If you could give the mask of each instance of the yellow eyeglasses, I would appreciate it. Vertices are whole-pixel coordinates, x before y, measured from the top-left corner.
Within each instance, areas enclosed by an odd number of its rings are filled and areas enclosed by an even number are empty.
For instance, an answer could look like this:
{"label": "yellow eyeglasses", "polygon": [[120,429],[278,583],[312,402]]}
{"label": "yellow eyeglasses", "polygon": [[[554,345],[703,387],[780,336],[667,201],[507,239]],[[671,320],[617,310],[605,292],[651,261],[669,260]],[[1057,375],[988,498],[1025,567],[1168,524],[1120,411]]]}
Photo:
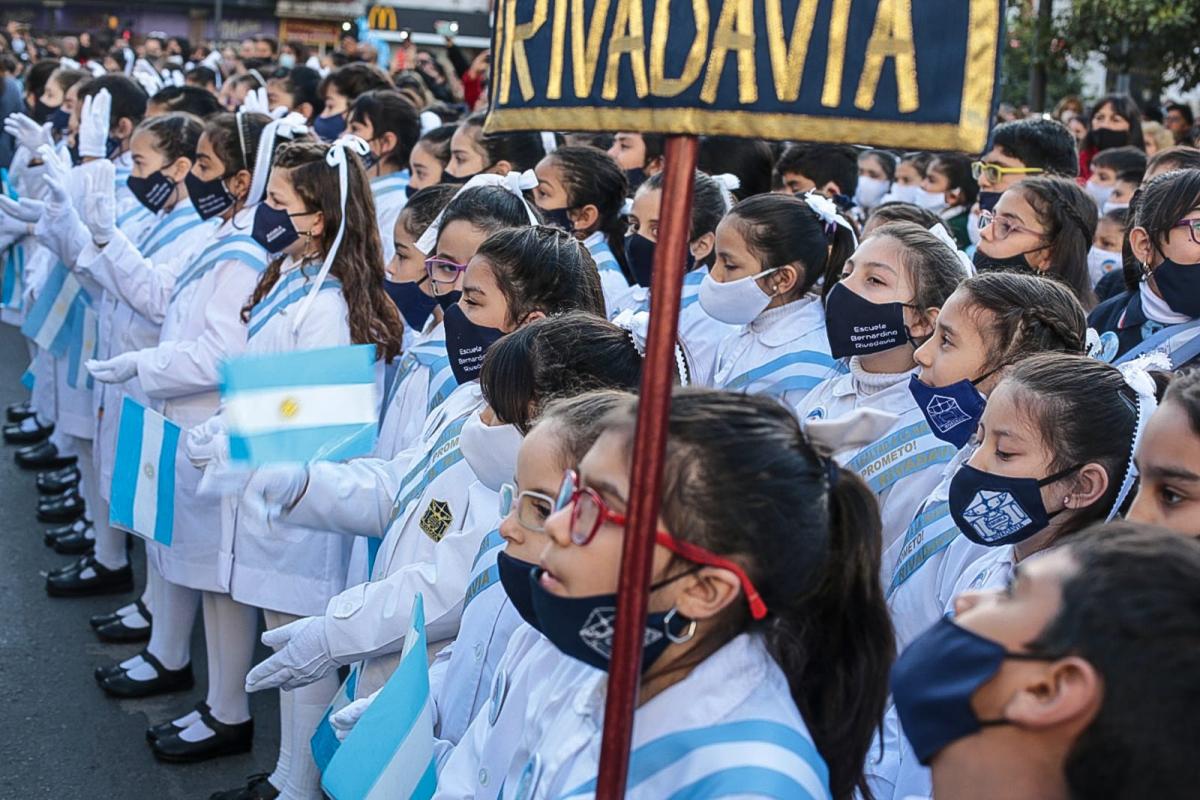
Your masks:
{"label": "yellow eyeglasses", "polygon": [[971,164],[972,177],[977,181],[985,175],[990,183],[998,183],[1004,175],[1013,174],[1029,175],[1044,173],[1043,169],[1027,167],[1008,167],[988,162],[976,161]]}

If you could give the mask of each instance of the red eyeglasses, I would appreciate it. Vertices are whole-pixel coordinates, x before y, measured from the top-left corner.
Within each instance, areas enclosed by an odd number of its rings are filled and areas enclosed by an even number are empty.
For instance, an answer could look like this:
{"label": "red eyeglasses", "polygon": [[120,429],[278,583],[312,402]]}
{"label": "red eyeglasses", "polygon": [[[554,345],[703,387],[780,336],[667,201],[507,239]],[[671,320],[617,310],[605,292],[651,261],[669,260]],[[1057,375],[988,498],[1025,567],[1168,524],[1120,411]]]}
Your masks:
{"label": "red eyeglasses", "polygon": [[[628,522],[624,515],[611,511],[596,490],[580,485],[577,473],[573,470],[566,470],[555,501],[555,511],[559,511],[571,504],[570,523],[570,538],[573,544],[585,547],[595,536],[601,526],[607,521],[624,527]],[[736,575],[746,596],[752,617],[756,620],[764,618],[769,610],[749,577],[741,567],[732,561],[712,553],[701,547],[678,539],[665,530],[656,530],[657,543],[687,560],[695,563],[729,570]]]}

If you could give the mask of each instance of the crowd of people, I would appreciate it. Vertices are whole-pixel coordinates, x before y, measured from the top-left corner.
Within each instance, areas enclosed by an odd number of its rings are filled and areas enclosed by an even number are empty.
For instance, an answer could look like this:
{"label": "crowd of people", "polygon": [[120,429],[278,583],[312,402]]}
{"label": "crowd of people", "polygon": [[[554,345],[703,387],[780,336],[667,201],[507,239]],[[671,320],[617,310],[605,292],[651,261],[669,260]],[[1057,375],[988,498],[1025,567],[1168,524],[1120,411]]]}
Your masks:
{"label": "crowd of people", "polygon": [[[47,546],[72,558],[45,577],[50,598],[142,593],[89,623],[102,643],[145,642],[137,656],[96,666],[97,690],[123,699],[176,693],[195,705],[147,728],[147,745],[162,762],[191,763],[278,745],[275,771],[213,794],[213,800],[320,798],[321,770],[397,668],[420,595],[428,639],[438,798],[594,796],[648,317],[654,310],[654,256],[664,204],[665,137],[650,133],[484,133],[488,58],[420,52],[390,73],[353,42],[325,59],[264,37],[220,50],[163,37],[105,49],[85,34],[58,40],[9,29],[0,61],[18,100],[0,112],[10,145],[0,206],[0,317],[29,338],[28,402],[8,408],[4,436],[36,481]],[[665,462],[627,793],[629,797],[922,798],[1184,798],[1200,783],[1200,696],[1200,370],[1200,151],[1191,145],[1191,108],[1169,104],[1156,130],[1130,98],[1114,94],[1084,107],[997,123],[981,156],[704,136],[694,183]],[[380,391],[378,436],[371,457],[233,470],[219,378],[224,361],[353,344],[374,346]],[[182,430],[168,490],[174,525],[170,543],[130,536],[109,513],[130,490],[114,474],[123,407],[156,410]],[[256,741],[248,694],[279,691],[280,741]],[[195,674],[189,644],[201,616],[208,672]],[[130,548],[145,548],[146,575],[134,574]],[[258,626],[273,655],[254,664]],[[61,300],[78,324],[51,326]]]}

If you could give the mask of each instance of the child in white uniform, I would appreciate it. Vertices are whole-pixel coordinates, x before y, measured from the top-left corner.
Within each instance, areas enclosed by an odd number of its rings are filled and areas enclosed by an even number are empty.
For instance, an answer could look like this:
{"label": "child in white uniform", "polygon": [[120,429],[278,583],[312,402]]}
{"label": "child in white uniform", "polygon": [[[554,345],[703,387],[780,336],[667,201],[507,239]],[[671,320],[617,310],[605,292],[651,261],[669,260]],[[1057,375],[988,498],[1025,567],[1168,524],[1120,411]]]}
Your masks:
{"label": "child in white uniform", "polygon": [[419,113],[395,90],[381,89],[364,93],[355,99],[348,112],[348,132],[361,138],[368,143],[370,151],[363,159],[374,199],[377,223],[385,262],[391,259],[394,251],[392,232],[410,194],[408,190],[410,174],[408,167],[411,151],[421,135]]}

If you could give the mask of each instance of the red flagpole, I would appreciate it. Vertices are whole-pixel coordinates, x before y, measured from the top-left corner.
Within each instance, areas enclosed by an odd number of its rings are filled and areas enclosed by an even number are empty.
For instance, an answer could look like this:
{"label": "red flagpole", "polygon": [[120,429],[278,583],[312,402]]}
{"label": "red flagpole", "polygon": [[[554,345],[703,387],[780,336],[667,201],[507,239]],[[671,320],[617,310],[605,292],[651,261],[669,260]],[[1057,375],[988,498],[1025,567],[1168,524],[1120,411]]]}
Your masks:
{"label": "red flagpole", "polygon": [[624,798],[634,715],[641,675],[642,635],[646,615],[657,519],[672,385],[676,370],[675,350],[686,253],[691,226],[692,188],[698,149],[696,136],[668,136],[665,148],[665,169],[658,236],[652,269],[651,312],[633,456],[629,513],[621,566],[617,611],[596,796],[605,800]]}

